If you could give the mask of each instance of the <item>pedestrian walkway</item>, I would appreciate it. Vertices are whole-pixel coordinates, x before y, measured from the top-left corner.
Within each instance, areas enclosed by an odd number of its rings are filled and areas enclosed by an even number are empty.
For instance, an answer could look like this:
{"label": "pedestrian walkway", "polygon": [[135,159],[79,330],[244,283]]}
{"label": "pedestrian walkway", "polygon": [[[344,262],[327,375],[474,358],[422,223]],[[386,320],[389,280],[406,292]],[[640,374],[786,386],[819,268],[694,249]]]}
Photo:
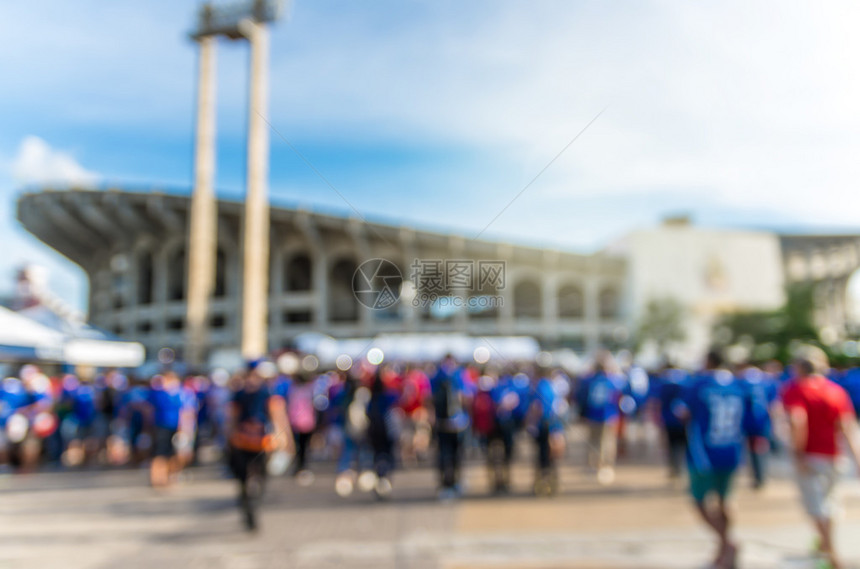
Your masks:
{"label": "pedestrian walkway", "polygon": [[[432,496],[433,475],[427,468],[397,473],[392,499],[382,504],[362,493],[343,500],[334,495],[332,474],[321,473],[311,488],[299,488],[288,478],[272,481],[258,534],[248,535],[241,531],[232,482],[221,478],[219,469],[194,469],[189,480],[171,490],[159,493],[147,487],[145,471],[86,472],[7,476],[0,479],[0,566],[27,569],[50,567],[79,568],[240,569],[273,567],[387,569],[674,569],[703,567],[714,546],[695,518],[682,488],[669,486],[660,467],[622,466],[613,488],[600,487],[578,467],[562,468],[561,495],[551,499],[536,499],[527,495],[532,471],[523,463],[514,470],[514,494],[503,498],[485,498],[486,472],[477,465],[467,469],[468,497],[458,502],[440,503]],[[806,556],[812,539],[790,479],[775,480],[761,493],[748,489],[748,479],[741,477],[735,502],[738,515],[736,534],[742,546],[741,569],[801,569],[812,566]],[[860,484],[852,480],[843,486],[847,513],[839,528],[839,544],[854,568],[860,566]]]}

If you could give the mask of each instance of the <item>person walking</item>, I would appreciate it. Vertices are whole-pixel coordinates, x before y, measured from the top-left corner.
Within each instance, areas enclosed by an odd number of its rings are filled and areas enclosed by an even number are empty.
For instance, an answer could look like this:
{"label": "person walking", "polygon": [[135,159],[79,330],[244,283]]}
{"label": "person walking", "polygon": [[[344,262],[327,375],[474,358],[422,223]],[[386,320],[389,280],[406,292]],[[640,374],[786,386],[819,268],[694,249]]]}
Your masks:
{"label": "person walking", "polygon": [[676,405],[676,411],[687,426],[687,458],[690,481],[690,491],[700,517],[716,535],[719,541],[718,552],[712,566],[716,569],[734,569],[737,556],[737,546],[730,538],[731,520],[727,504],[734,476],[741,462],[748,436],[755,435],[754,428],[756,424],[752,399],[746,386],[724,367],[721,355],[715,351],[707,355],[705,369],[696,375],[685,385],[681,399]]}
{"label": "person walking", "polygon": [[387,370],[377,368],[372,379],[370,390],[370,398],[367,405],[367,412],[368,423],[367,434],[373,453],[374,472],[376,477],[373,490],[378,499],[386,499],[392,491],[391,474],[394,468],[395,446],[399,436],[400,411],[397,406],[399,395],[396,390],[389,386],[384,378]]}
{"label": "person walking", "polygon": [[455,498],[460,492],[459,476],[462,453],[462,440],[470,422],[468,413],[467,396],[460,371],[453,356],[449,355],[444,358],[431,382],[431,398],[435,420],[434,426],[436,435],[438,458],[437,466],[440,480],[439,496],[442,500]]}
{"label": "person walking", "polygon": [[753,436],[748,438],[748,451],[753,478],[753,488],[758,490],[763,488],[766,480],[772,425],[770,410],[773,400],[771,395],[774,391],[769,389],[768,378],[760,369],[750,365],[739,368],[738,376],[748,389],[755,409],[754,415],[759,422],[755,427],[755,431],[762,436]]}
{"label": "person walking", "polygon": [[537,369],[534,377],[531,407],[529,414],[528,429],[534,438],[537,448],[537,458],[534,487],[535,496],[549,496],[555,494],[558,490],[558,473],[556,463],[563,453],[565,444],[564,435],[564,422],[559,411],[564,404],[562,399],[556,391],[547,369]]}
{"label": "person walking", "polygon": [[277,451],[294,454],[295,446],[283,397],[271,392],[264,378],[258,371],[259,362],[252,362],[242,384],[233,396],[229,406],[227,421],[228,457],[230,468],[239,485],[239,505],[243,515],[246,529],[252,531],[257,529],[257,509],[265,486],[268,452]]}
{"label": "person walking", "polygon": [[660,384],[656,394],[659,402],[660,416],[665,441],[669,478],[676,481],[682,474],[687,444],[686,426],[674,412],[675,406],[681,396],[684,385],[688,378],[688,374],[683,370],[671,366],[667,366],[659,375]]}
{"label": "person walking", "polygon": [[804,506],[818,533],[818,553],[835,569],[842,567],[833,543],[833,520],[836,506],[834,492],[839,476],[836,460],[839,455],[838,439],[840,435],[845,439],[852,458],[860,469],[860,440],[857,433],[857,421],[854,408],[846,391],[838,385],[822,376],[827,366],[826,356],[818,350],[811,350],[794,362],[795,378],[786,386],[783,399],[790,425],[791,441],[799,488]]}
{"label": "person walking", "polygon": [[151,419],[154,429],[153,457],[150,466],[150,481],[152,486],[156,488],[168,486],[172,480],[190,460],[196,420],[196,399],[192,393],[183,387],[177,374],[172,371],[167,371],[160,377],[153,378],[152,385],[148,400]]}
{"label": "person walking", "polygon": [[598,481],[605,486],[611,484],[615,478],[615,466],[617,451],[617,438],[619,415],[619,404],[622,393],[623,384],[619,375],[614,372],[614,363],[608,353],[598,355],[593,374],[582,379],[579,384],[576,397],[580,411],[580,416],[588,422],[589,466],[596,469]]}
{"label": "person walking", "polygon": [[308,372],[302,371],[295,376],[287,394],[287,409],[292,431],[295,439],[296,454],[293,473],[300,486],[308,486],[313,483],[314,475],[308,468],[308,454],[311,439],[317,427],[317,413],[313,403],[314,397],[314,377]]}

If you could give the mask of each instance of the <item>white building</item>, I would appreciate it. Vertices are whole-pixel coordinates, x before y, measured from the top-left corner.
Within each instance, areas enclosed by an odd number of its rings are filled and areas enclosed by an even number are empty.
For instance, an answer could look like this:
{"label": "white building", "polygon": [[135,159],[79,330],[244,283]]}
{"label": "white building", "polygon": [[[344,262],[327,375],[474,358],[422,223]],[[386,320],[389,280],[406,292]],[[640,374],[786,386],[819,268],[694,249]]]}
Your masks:
{"label": "white building", "polygon": [[773,233],[702,228],[694,226],[685,218],[673,218],[656,227],[634,231],[606,249],[607,253],[625,258],[627,263],[624,309],[630,328],[635,330],[649,301],[671,298],[683,305],[685,316],[686,341],[674,351],[678,360],[693,365],[709,347],[714,320],[720,314],[733,311],[777,309],[784,303],[784,285],[783,260],[779,236]]}

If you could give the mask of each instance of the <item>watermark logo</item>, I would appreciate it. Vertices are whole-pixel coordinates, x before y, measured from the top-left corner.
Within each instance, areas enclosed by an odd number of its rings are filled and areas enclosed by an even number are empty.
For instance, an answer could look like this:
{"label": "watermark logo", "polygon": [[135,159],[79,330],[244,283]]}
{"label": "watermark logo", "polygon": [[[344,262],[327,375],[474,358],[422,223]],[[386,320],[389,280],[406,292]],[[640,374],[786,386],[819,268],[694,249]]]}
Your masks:
{"label": "watermark logo", "polygon": [[461,291],[497,291],[505,288],[505,261],[497,260],[469,260],[415,259],[411,266],[412,270],[410,278],[416,290],[428,293],[446,294]]}
{"label": "watermark logo", "polygon": [[359,303],[368,308],[376,310],[385,310],[395,305],[400,297],[403,278],[399,268],[392,262],[385,259],[375,258],[364,262],[357,267],[352,280],[352,286],[355,297]]}
{"label": "watermark logo", "polygon": [[376,258],[363,262],[354,273],[352,285],[355,296],[359,303],[370,309],[383,310],[393,307],[401,298],[415,307],[434,308],[444,311],[450,309],[465,309],[471,312],[480,312],[504,306],[503,297],[497,293],[505,288],[506,262],[501,260],[423,259],[416,259],[410,264],[411,272],[406,283],[397,265],[386,259]]}
{"label": "watermark logo", "polygon": [[413,306],[417,308],[428,308],[435,317],[444,318],[464,309],[471,313],[479,313],[498,308],[504,305],[504,299],[496,293],[505,288],[505,261],[497,260],[421,259],[416,259],[411,266],[410,280],[414,288],[415,293],[412,299]]}

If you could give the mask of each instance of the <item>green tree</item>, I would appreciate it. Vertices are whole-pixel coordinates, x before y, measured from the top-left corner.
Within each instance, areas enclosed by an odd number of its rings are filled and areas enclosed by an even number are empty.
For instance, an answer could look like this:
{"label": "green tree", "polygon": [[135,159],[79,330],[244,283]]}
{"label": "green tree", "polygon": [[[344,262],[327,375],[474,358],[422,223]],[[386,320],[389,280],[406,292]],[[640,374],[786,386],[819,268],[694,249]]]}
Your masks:
{"label": "green tree", "polygon": [[819,335],[813,321],[814,297],[814,289],[812,284],[795,284],[786,288],[786,303],[778,309],[770,311],[742,311],[725,314],[717,320],[714,330],[714,337],[717,343],[724,346],[733,345],[745,340],[752,345],[754,355],[761,346],[771,346],[774,357],[786,363],[791,358],[791,345],[798,341],[821,346]]}

